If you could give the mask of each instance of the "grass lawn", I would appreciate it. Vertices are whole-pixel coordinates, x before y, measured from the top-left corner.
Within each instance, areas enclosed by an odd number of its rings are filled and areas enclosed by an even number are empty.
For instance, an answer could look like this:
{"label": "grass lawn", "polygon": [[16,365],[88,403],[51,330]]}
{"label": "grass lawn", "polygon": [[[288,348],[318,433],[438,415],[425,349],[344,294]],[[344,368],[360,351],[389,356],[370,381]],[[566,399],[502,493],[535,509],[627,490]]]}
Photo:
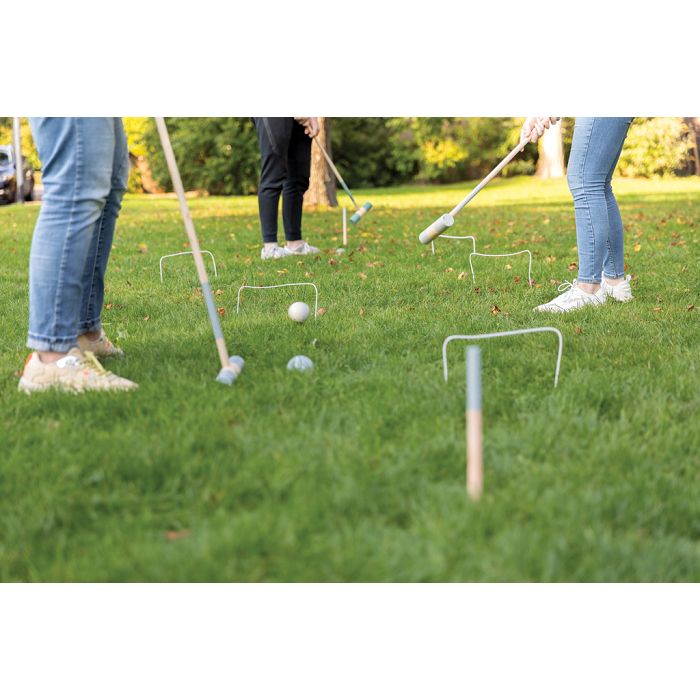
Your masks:
{"label": "grass lawn", "polygon": [[[464,210],[451,233],[475,235],[480,253],[532,249],[535,287],[528,289],[526,257],[475,260],[476,286],[469,277],[468,242],[440,241],[435,256],[417,242],[418,232],[467,193],[469,185],[359,192],[375,207],[351,233],[348,255],[334,253],[341,240],[339,211],[306,214],[305,237],[325,250],[320,258],[260,263],[256,198],[201,198],[190,202],[202,245],[215,254],[220,276],[213,281],[230,352],[246,358],[246,369],[233,388],[215,383],[218,359],[192,262],[187,256],[166,261],[164,285],[158,279],[159,256],[188,248],[174,198],[126,197],[107,280],[104,326],[128,357],[107,366],[141,384],[134,395],[20,395],[15,389],[25,356],[27,260],[38,206],[0,207],[0,580],[47,581],[518,581],[700,580],[700,180],[620,181],[616,186],[626,227],[627,259],[636,300],[562,316],[540,316],[531,308],[552,297],[576,260],[573,208],[565,182],[517,178],[495,182]],[[551,324],[564,334],[564,354],[559,388],[552,389],[556,340],[546,335],[483,341],[485,495],[478,506],[466,501],[464,466],[464,344],[450,346],[450,383],[442,381],[441,343],[448,334],[488,332]],[[273,284],[315,281],[325,315],[297,326],[285,316],[292,300],[313,301],[308,289],[245,293],[238,317],[235,293],[241,284]],[[295,353],[311,356],[317,369],[309,376],[289,373],[285,364]]]}

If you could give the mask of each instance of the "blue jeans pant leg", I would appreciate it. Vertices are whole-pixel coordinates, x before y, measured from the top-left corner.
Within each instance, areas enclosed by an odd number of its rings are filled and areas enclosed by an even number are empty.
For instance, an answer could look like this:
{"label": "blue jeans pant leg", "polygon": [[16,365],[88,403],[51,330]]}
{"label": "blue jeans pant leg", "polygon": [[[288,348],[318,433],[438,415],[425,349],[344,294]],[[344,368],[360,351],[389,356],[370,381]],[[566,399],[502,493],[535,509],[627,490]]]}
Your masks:
{"label": "blue jeans pant leg", "polygon": [[600,283],[604,264],[610,277],[620,277],[624,269],[623,255],[624,251],[622,222],[611,185],[611,181],[632,118],[604,118],[597,117],[576,119],[567,176],[569,185],[574,201],[579,259],[579,282]]}
{"label": "blue jeans pant leg", "polygon": [[111,189],[115,147],[114,119],[109,118],[31,118],[30,123],[42,166],[44,198],[35,229],[30,254],[29,285],[29,331],[27,345],[34,350],[64,352],[77,344],[83,288],[83,276],[91,243]]}
{"label": "blue jeans pant leg", "polygon": [[114,118],[114,153],[111,188],[101,215],[96,224],[87,256],[82,279],[82,296],[79,329],[79,334],[99,330],[101,326],[101,315],[104,298],[104,278],[112,246],[116,222],[120,212],[122,199],[128,185],[129,159],[126,135],[120,118]]}

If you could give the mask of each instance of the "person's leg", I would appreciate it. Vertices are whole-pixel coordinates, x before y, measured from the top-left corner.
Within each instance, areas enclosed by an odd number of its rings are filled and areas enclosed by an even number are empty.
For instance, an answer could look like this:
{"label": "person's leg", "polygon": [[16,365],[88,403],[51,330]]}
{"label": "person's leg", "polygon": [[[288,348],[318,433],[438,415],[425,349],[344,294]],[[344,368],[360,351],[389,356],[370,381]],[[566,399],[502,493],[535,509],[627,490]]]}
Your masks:
{"label": "person's leg", "polygon": [[283,187],[283,202],[282,206],[285,237],[288,243],[302,242],[302,219],[304,195],[309,186],[311,163],[311,138],[305,134],[303,126],[295,121],[293,125],[287,156],[288,174]]}
{"label": "person's leg", "polygon": [[65,118],[31,118],[30,123],[42,164],[43,204],[35,227],[30,256],[29,285],[29,320],[28,347],[38,351],[41,360],[51,362],[65,355],[77,344],[83,285],[82,278],[95,227],[103,212],[111,184],[114,148],[114,130],[111,119]]}
{"label": "person's leg", "polygon": [[600,288],[603,263],[611,236],[607,190],[611,192],[609,180],[616,164],[626,135],[629,122],[623,119],[594,117],[576,119],[567,176],[569,185],[574,201],[579,259],[578,285],[584,292],[593,293]]}
{"label": "person's leg", "polygon": [[287,174],[287,152],[294,122],[292,117],[255,117],[254,121],[257,133],[261,157],[261,171],[258,191],[259,213],[261,223],[263,242],[267,245],[276,245],[278,232],[278,215],[279,201]]}
{"label": "person's leg", "polygon": [[[80,341],[98,341],[101,337],[101,315],[104,297],[104,278],[111,250],[116,222],[121,208],[122,199],[128,185],[129,161],[126,135],[120,118],[112,118],[114,147],[111,178],[111,188],[101,215],[96,224],[90,245],[82,278],[82,298],[78,334],[86,337]],[[119,354],[116,348],[114,353],[106,352],[96,352],[96,354]],[[108,349],[110,344],[106,340],[104,344]]]}
{"label": "person's leg", "polygon": [[615,122],[614,127],[617,132],[617,138],[619,146],[616,156],[611,164],[606,180],[606,186],[605,190],[609,224],[609,234],[603,264],[603,272],[606,282],[614,286],[624,281],[624,229],[618,205],[612,189],[611,181],[625,141],[632,118],[612,118],[608,121]]}

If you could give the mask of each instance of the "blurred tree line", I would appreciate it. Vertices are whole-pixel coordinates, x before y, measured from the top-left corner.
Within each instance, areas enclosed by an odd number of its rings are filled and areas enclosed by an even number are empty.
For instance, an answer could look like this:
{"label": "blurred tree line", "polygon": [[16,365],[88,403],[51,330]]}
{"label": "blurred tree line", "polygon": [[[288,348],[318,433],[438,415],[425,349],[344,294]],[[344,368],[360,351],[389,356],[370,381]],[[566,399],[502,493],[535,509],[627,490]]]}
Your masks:
{"label": "blurred tree line", "polygon": [[[381,187],[411,182],[446,183],[482,177],[517,143],[522,118],[494,118],[351,117],[327,119],[334,160],[351,187]],[[252,121],[245,117],[229,118],[171,118],[167,121],[185,187],[191,190],[204,190],[213,195],[250,194],[256,191],[259,167],[258,147]],[[661,117],[643,118],[634,119],[621,156],[618,171],[622,176],[643,177],[700,174],[700,118]],[[129,190],[154,192],[171,188],[153,119],[146,117],[126,117],[125,121],[132,165]],[[524,153],[505,169],[504,176],[535,173],[538,157],[538,145],[528,145]],[[37,169],[40,165],[27,120],[22,119],[22,139],[24,154]],[[574,120],[566,117],[561,128],[564,156],[568,160]],[[12,118],[0,116],[0,144],[12,142]]]}

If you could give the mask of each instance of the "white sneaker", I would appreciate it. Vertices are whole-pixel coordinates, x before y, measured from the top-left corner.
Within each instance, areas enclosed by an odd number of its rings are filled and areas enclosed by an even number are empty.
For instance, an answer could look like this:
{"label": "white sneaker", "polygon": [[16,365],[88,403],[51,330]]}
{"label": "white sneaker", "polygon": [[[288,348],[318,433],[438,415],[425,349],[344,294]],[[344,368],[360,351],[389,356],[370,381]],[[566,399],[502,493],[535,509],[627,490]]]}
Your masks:
{"label": "white sneaker", "polygon": [[285,247],[281,247],[277,245],[273,247],[269,247],[263,246],[261,253],[261,260],[275,260],[286,257],[293,253]]}
{"label": "white sneaker", "polygon": [[292,249],[287,244],[286,248],[291,254],[296,255],[309,255],[320,254],[320,249],[310,245],[305,241],[303,241],[301,247]]}
{"label": "white sneaker", "polygon": [[28,358],[19,382],[19,390],[28,394],[37,391],[42,391],[54,388],[73,393],[81,393],[85,391],[128,391],[138,388],[137,384],[105,370],[91,351],[84,353],[76,346],[65,356],[53,363],[42,363],[37,352],[33,352]]}
{"label": "white sneaker", "polygon": [[559,286],[558,291],[564,292],[548,303],[537,306],[534,310],[540,312],[544,312],[563,313],[573,311],[587,305],[601,305],[605,303],[606,297],[602,287],[596,292],[592,294],[585,292],[578,287],[578,281],[574,279],[573,283],[566,281]]}
{"label": "white sneaker", "polygon": [[602,278],[601,287],[606,296],[612,297],[615,301],[622,302],[629,302],[634,298],[632,294],[630,282],[631,276],[627,275],[624,280],[616,285],[611,285],[606,282],[605,277]]}

